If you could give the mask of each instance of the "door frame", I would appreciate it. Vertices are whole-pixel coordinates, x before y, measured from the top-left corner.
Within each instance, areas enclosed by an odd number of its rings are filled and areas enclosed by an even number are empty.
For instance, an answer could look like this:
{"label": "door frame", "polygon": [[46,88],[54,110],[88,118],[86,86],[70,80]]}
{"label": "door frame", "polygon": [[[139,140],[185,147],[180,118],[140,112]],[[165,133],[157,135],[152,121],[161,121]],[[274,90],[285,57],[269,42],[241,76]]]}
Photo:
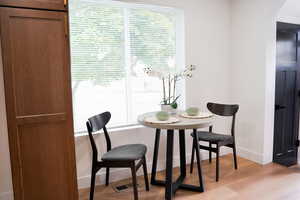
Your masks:
{"label": "door frame", "polygon": [[[294,121],[293,134],[295,143],[296,153],[296,163],[298,162],[298,158],[299,134],[299,124],[300,118],[299,120],[300,112],[300,45],[298,45],[297,48],[297,62],[296,69],[297,67],[296,87],[295,95],[294,116]],[[297,40],[299,44],[300,38],[300,25],[282,22],[277,22],[276,31],[276,35],[277,35],[279,31],[284,31],[293,32],[298,35],[297,36]],[[279,161],[275,156],[275,144],[274,146],[275,138],[275,131],[276,121],[274,120],[273,127],[274,127],[273,134],[273,162],[279,163],[277,162]],[[275,69],[275,73],[277,73],[277,60],[276,58]],[[274,109],[274,118],[275,120],[276,110],[276,109]],[[274,92],[276,95],[276,85],[275,88]],[[274,106],[275,108],[275,103],[276,99],[274,99]],[[275,77],[275,82],[276,80],[276,75]],[[277,43],[277,38],[276,41]]]}

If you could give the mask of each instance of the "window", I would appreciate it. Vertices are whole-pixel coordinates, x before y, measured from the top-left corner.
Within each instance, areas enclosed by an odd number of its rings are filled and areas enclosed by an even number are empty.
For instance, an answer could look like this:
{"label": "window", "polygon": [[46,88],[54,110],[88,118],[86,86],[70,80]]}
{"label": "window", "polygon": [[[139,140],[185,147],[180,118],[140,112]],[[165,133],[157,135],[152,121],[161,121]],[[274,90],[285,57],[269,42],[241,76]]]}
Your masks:
{"label": "window", "polygon": [[85,122],[90,117],[105,111],[110,111],[112,114],[112,118],[109,124],[111,128],[131,125],[136,123],[137,116],[142,113],[160,109],[160,103],[162,96],[162,90],[161,81],[156,78],[146,76],[143,69],[148,66],[160,69],[175,67],[184,67],[183,22],[183,16],[182,12],[176,9],[110,1],[99,0],[95,1],[83,0],[71,0],[69,9],[70,17],[70,31],[72,74],[73,106],[75,133],[86,132]]}

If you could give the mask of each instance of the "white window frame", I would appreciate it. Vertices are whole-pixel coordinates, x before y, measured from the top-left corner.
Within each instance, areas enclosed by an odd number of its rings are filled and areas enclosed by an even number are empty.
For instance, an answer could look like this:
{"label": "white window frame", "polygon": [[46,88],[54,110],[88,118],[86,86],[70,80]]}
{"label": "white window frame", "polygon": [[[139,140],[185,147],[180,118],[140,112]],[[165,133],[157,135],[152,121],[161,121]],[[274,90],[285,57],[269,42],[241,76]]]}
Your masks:
{"label": "white window frame", "polygon": [[[125,19],[124,22],[125,32],[124,30],[125,36],[125,67],[128,69],[128,66],[130,66],[130,39],[128,25],[129,20],[128,19],[127,9],[132,8],[139,8],[162,12],[170,13],[171,12],[175,14],[176,18],[176,26],[175,30],[176,38],[176,50],[175,59],[176,65],[181,66],[183,70],[185,66],[185,35],[184,14],[183,10],[175,8],[167,7],[156,5],[140,4],[123,2],[111,0],[86,0],[87,2],[91,2],[104,4],[122,7],[124,11],[124,15]],[[126,69],[125,85],[126,83],[126,94],[127,116],[127,122],[131,117],[132,113],[131,109],[132,105],[131,96],[132,98],[130,71]],[[179,105],[178,109],[185,110],[186,100],[186,92],[185,90],[186,86],[184,78],[177,86],[177,93],[181,95],[179,101]],[[140,128],[143,127],[137,123],[127,123],[119,125],[111,126],[107,126],[108,130],[113,131],[117,131]],[[87,135],[87,131],[76,131],[74,136],[80,136]]]}

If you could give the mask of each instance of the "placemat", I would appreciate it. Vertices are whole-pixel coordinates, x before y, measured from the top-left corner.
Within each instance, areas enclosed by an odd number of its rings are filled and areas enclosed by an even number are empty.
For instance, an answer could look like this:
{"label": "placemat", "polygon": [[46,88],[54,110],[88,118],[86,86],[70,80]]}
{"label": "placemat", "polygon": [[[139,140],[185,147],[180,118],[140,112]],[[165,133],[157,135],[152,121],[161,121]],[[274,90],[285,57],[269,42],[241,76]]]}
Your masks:
{"label": "placemat", "polygon": [[159,120],[154,116],[150,116],[152,117],[148,117],[143,120],[148,123],[163,124],[169,124],[179,122],[179,119],[175,117],[170,117],[168,120],[164,121]]}
{"label": "placemat", "polygon": [[197,115],[196,116],[192,116],[188,115],[185,111],[184,113],[180,114],[181,117],[193,119],[199,119],[213,117],[213,114],[208,112],[201,112]]}

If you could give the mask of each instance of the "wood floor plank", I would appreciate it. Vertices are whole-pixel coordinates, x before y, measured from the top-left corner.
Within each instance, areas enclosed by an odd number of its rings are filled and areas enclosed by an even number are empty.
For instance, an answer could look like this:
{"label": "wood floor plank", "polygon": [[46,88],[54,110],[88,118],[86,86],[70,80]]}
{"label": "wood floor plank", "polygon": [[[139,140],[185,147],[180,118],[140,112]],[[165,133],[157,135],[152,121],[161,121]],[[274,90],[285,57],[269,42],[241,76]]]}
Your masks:
{"label": "wood floor plank", "polygon": [[[239,169],[234,171],[232,155],[227,155],[220,158],[220,178],[219,182],[215,182],[215,159],[210,165],[207,161],[203,161],[203,169],[205,185],[205,193],[199,193],[181,190],[176,191],[175,200],[220,200],[218,199],[227,200],[254,200],[300,200],[300,166],[294,166],[289,168],[274,164],[270,164],[263,166],[242,158],[238,158]],[[95,200],[133,200],[133,194],[131,190],[124,192],[118,193],[113,190],[112,185],[118,185],[132,182],[128,179],[113,183],[107,187],[103,185],[95,187]],[[142,187],[139,192],[139,200],[160,200],[164,199],[164,188],[151,185],[149,193],[145,191],[144,186],[143,177],[138,177],[138,182]],[[191,184],[198,184],[197,172],[196,167],[192,175],[187,170],[187,177],[185,182]],[[80,200],[88,200],[89,193],[89,189],[83,189],[79,191],[80,196]],[[158,179],[163,179],[165,174],[163,170],[157,174]],[[174,179],[179,173],[179,169],[174,167]]]}

